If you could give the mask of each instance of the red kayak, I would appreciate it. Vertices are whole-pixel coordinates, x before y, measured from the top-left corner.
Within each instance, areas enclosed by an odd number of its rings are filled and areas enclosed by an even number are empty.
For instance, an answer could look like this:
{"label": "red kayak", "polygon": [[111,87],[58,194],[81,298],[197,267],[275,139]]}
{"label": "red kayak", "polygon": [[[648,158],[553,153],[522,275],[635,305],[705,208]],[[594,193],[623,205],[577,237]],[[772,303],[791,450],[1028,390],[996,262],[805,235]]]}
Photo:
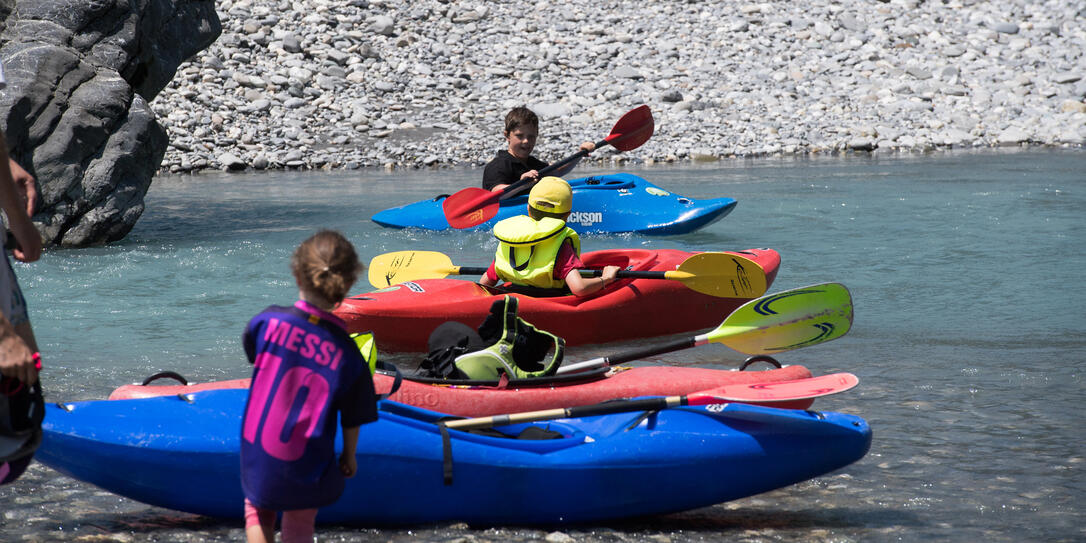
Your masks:
{"label": "red kayak", "polygon": [[[687,395],[727,385],[758,384],[772,383],[811,378],[811,372],[803,366],[793,365],[764,371],[746,371],[666,366],[653,366],[629,368],[621,367],[593,373],[590,377],[573,373],[573,378],[543,378],[514,381],[506,384],[466,385],[435,384],[405,379],[397,393],[390,396],[391,400],[453,415],[477,417],[561,407],[569,407],[594,404],[613,399],[634,397]],[[236,379],[193,385],[128,385],[117,388],[110,396],[111,400],[185,394],[214,389],[248,388],[250,379]],[[807,409],[813,404],[813,398],[786,402],[772,402],[764,405],[793,409]],[[378,393],[388,393],[394,377],[380,372],[374,376]]]}
{"label": "red kayak", "polygon": [[[751,299],[718,297],[696,291],[675,280],[629,278],[620,280],[589,296],[532,297],[518,293],[518,315],[535,326],[564,338],[569,346],[645,338],[708,329],[718,324],[722,318]],[[334,313],[346,321],[349,332],[372,332],[381,350],[393,352],[425,352],[430,332],[446,321],[458,321],[475,329],[482,323],[496,298],[508,292],[483,286],[470,280],[442,278],[410,281],[345,299]],[[669,249],[654,250],[625,249],[588,252],[581,255],[586,267],[597,269],[611,264],[633,271],[673,271],[695,253]],[[764,272],[767,286],[772,283],[780,264],[780,255],[773,249],[750,249],[725,253],[740,255],[758,264]]]}

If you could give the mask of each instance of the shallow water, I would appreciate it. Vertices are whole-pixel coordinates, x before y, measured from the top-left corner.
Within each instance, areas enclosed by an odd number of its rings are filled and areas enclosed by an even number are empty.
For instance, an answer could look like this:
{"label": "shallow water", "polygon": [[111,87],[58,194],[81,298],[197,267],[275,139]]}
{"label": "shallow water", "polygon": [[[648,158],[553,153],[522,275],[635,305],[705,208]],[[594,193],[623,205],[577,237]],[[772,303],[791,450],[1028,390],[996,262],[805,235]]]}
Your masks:
{"label": "shallow water", "polygon": [[[814,373],[852,371],[862,384],[850,393],[818,400],[817,408],[859,414],[870,422],[876,435],[869,456],[842,471],[795,486],[693,512],[560,530],[583,541],[771,540],[776,541],[1069,541],[1086,539],[1081,510],[1086,494],[1082,417],[1086,360],[1084,269],[1086,260],[1086,151],[988,151],[928,155],[759,160],[624,169],[688,197],[730,196],[740,201],[733,214],[699,232],[676,237],[598,236],[584,239],[586,250],[640,246],[708,250],[772,247],[781,252],[784,263],[771,292],[826,281],[839,281],[851,288],[856,308],[855,327],[843,339],[779,356],[782,362],[807,365]],[[486,233],[431,233],[382,229],[367,219],[378,210],[476,184],[480,170],[447,171],[223,174],[157,179],[147,199],[147,211],[127,240],[100,248],[48,251],[39,263],[17,266],[46,363],[47,400],[101,399],[116,387],[168,368],[197,381],[243,377],[249,372],[238,340],[246,320],[265,306],[295,299],[287,261],[294,246],[320,226],[342,229],[365,257],[406,248],[440,250],[462,265],[485,265],[492,249]],[[177,513],[118,498],[36,464],[18,484],[0,489],[2,540],[242,540],[241,524]],[[451,525],[407,530],[323,526],[320,540],[514,541],[540,539],[554,529]],[[744,356],[713,344],[645,361],[727,368],[738,366]],[[627,349],[630,344],[577,347],[568,356],[575,361]]]}

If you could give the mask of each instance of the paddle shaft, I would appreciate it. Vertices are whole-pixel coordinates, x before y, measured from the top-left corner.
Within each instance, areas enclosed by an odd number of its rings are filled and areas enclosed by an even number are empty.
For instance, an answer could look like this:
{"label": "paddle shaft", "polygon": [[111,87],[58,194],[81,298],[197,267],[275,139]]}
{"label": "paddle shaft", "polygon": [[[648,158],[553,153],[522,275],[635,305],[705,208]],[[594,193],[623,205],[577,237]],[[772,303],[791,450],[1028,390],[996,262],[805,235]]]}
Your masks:
{"label": "paddle shaft", "polygon": [[537,411],[458,420],[446,421],[442,423],[447,427],[453,429],[466,429],[499,426],[517,423],[564,418],[574,418],[630,412],[659,410],[671,407],[687,405],[687,396],[672,396],[663,398],[649,398],[608,402],[599,404]]}
{"label": "paddle shaft", "polygon": [[556,371],[559,375],[602,366],[609,366],[653,356],[672,352],[707,344],[709,340],[707,334],[673,341],[669,343],[637,349],[606,357],[602,357],[578,363],[562,366]]}
{"label": "paddle shaft", "polygon": [[[679,280],[684,278],[681,272],[665,271],[648,271],[626,270],[620,270],[616,272],[616,277],[621,278],[644,279],[670,279]],[[448,274],[451,275],[480,275],[486,272],[488,268],[479,267],[457,266],[453,266]],[[582,269],[578,270],[582,277],[598,277],[602,274],[602,270],[596,269]]]}

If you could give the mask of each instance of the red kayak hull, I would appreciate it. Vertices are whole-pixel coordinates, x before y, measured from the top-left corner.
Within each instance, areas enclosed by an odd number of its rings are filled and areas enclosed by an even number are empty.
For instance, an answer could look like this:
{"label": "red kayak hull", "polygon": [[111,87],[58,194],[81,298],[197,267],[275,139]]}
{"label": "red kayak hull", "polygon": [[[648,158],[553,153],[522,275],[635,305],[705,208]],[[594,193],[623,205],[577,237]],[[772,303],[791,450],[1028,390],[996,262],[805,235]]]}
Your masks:
{"label": "red kayak hull", "polygon": [[[809,378],[813,374],[804,366],[795,365],[764,371],[742,371],[666,366],[655,366],[614,369],[608,376],[589,382],[566,383],[537,387],[518,387],[434,385],[405,380],[391,400],[457,416],[476,417],[563,407],[589,405],[618,398],[687,395],[727,385],[781,382]],[[232,380],[190,385],[126,385],[114,390],[109,399],[113,400],[184,394],[224,388],[249,388],[249,379]],[[793,409],[808,409],[813,403],[812,399],[785,402],[767,403],[763,405]],[[388,392],[393,378],[379,372],[375,377],[377,392]]]}
{"label": "red kayak hull", "polygon": [[[538,298],[517,294],[519,316],[536,326],[564,338],[569,346],[637,339],[709,329],[717,325],[733,310],[751,299],[747,298],[719,298],[691,290],[679,281],[654,279],[623,279],[592,295],[583,297],[569,296]],[[430,332],[444,322],[455,320],[477,329],[487,315],[494,300],[504,294],[469,280],[444,278],[413,281],[348,298],[334,312],[346,321],[349,332],[373,332],[380,350],[391,352],[425,352]],[[615,264],[632,270],[671,271],[695,253],[671,249],[653,250],[598,250],[582,254],[582,261],[591,269]],[[774,279],[780,264],[780,255],[773,249],[751,249],[733,252],[757,262],[765,272],[768,286]]]}

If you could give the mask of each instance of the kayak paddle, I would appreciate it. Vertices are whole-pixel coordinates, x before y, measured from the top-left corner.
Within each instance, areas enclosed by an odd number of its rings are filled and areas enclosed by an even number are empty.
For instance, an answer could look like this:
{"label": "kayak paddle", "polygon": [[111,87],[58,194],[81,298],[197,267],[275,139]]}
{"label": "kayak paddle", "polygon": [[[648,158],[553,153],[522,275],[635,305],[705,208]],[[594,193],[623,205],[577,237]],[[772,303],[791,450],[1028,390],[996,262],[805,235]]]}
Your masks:
{"label": "kayak paddle", "polygon": [[[616,276],[620,278],[663,279],[680,281],[688,288],[697,292],[723,298],[753,298],[766,293],[767,280],[763,269],[756,262],[736,254],[712,252],[696,254],[686,259],[673,271],[650,271],[620,270]],[[486,267],[468,267],[454,265],[447,255],[434,251],[401,251],[378,255],[370,260],[368,274],[369,281],[374,287],[381,288],[408,281],[443,278],[449,275],[480,275],[486,272]],[[589,277],[599,276],[603,271],[592,269],[580,270],[582,276]]]}
{"label": "kayak paddle", "polygon": [[752,355],[776,353],[825,342],[844,335],[851,327],[853,312],[851,297],[846,287],[838,283],[826,283],[781,292],[750,301],[736,309],[715,329],[707,333],[661,345],[638,349],[615,355],[562,366],[557,371],[557,375],[620,363],[716,342],[743,353]]}
{"label": "kayak paddle", "polygon": [[838,373],[790,381],[755,384],[727,385],[688,395],[608,401],[592,405],[550,409],[502,415],[444,421],[440,423],[448,428],[460,430],[566,418],[577,418],[618,413],[659,410],[679,406],[696,406],[736,402],[749,403],[764,403],[793,401],[816,398],[849,390],[859,383],[858,377],[850,373]]}
{"label": "kayak paddle", "polygon": [[[494,217],[500,206],[499,201],[502,195],[518,189],[533,180],[529,179],[520,179],[500,191],[493,191],[476,187],[465,188],[447,197],[442,205],[446,219],[453,228],[461,229],[474,227]],[[638,148],[650,138],[654,129],[654,122],[648,105],[642,105],[628,112],[616,123],[607,137],[595,144],[597,150],[607,144],[620,151],[628,151]],[[588,151],[582,150],[538,171],[540,178],[588,154]]]}

